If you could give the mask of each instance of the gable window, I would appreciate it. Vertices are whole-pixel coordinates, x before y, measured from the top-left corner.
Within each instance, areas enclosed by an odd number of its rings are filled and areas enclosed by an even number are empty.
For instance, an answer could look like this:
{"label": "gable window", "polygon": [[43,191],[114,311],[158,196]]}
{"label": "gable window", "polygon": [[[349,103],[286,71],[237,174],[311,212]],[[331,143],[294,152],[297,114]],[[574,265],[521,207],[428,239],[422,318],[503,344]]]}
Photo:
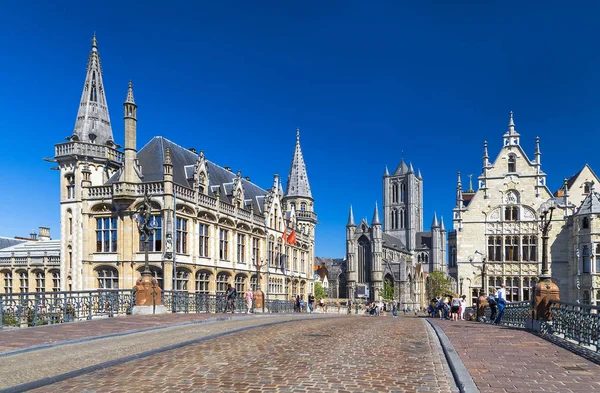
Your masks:
{"label": "gable window", "polygon": [[102,218],[96,218],[96,240],[97,244],[96,248],[96,252],[117,252],[117,218],[107,217]]}
{"label": "gable window", "polygon": [[537,259],[537,240],[536,236],[530,235],[525,235],[522,239],[522,261],[535,262]]}
{"label": "gable window", "polygon": [[207,224],[199,224],[199,256],[202,257],[208,257],[209,234],[209,229]]}
{"label": "gable window", "polygon": [[508,172],[516,172],[516,159],[514,155],[510,155],[508,158]]}
{"label": "gable window", "polygon": [[589,194],[590,192],[590,183],[586,182],[584,185],[584,194]]}
{"label": "gable window", "polygon": [[583,273],[590,273],[590,252],[588,246],[583,246],[582,251],[582,257]]}
{"label": "gable window", "polygon": [[506,206],[505,209],[505,221],[518,221],[519,219],[519,208],[516,206]]}
{"label": "gable window", "polygon": [[519,238],[516,236],[506,236],[505,239],[505,256],[504,256],[506,261],[517,261],[518,259]]}

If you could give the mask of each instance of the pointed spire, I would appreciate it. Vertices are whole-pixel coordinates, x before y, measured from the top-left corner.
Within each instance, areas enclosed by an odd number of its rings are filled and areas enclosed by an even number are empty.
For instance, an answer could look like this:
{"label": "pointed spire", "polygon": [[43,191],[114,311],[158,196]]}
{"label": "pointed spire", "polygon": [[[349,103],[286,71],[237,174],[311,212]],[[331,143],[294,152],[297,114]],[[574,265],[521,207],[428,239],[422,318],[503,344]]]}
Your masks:
{"label": "pointed spire", "polygon": [[134,96],[133,91],[132,85],[132,81],[130,80],[128,84],[128,90],[126,99],[125,103],[134,104],[135,104]]}
{"label": "pointed spire", "polygon": [[418,169],[417,177],[420,179],[422,179],[422,175],[421,174],[420,169]]}
{"label": "pointed spire", "polygon": [[165,154],[164,165],[172,165],[171,155],[171,151],[170,147],[167,147],[165,151]]}
{"label": "pointed spire", "polygon": [[475,191],[473,189],[472,180],[472,176],[474,175],[470,174],[468,175],[469,179],[469,187],[467,191],[465,192],[468,193],[474,193]]}
{"label": "pointed spire", "polygon": [[296,129],[296,142],[294,154],[289,174],[285,195],[287,197],[304,197],[313,199],[308,179],[306,167],[303,156],[300,144],[300,130]]}
{"label": "pointed spire", "polygon": [[459,171],[458,173],[456,197],[456,208],[461,209],[463,208],[463,195],[462,190],[461,175]]}
{"label": "pointed spire", "polygon": [[92,47],[89,56],[85,80],[73,134],[82,142],[93,143],[100,145],[104,145],[109,141],[114,142],[103,82],[102,79],[102,72],[96,37],[94,33],[92,40]]}
{"label": "pointed spire", "polygon": [[458,172],[457,185],[457,189],[462,189],[461,174],[462,173]]}
{"label": "pointed spire", "polygon": [[443,232],[447,231],[446,230],[444,223],[444,220],[442,215],[440,218],[440,230]]}
{"label": "pointed spire", "polygon": [[513,133],[515,130],[514,115],[513,111],[510,111],[510,115],[508,127],[508,131],[509,133]]}
{"label": "pointed spire", "polygon": [[356,226],[354,220],[352,205],[350,205],[349,217],[348,218],[347,227],[354,227]]}
{"label": "pointed spire", "polygon": [[536,146],[534,155],[536,164],[540,165],[541,163],[541,155],[540,144],[540,140],[539,136],[537,137],[536,138]]}
{"label": "pointed spire", "polygon": [[381,225],[378,208],[378,205],[376,201],[372,222],[371,223],[372,227],[374,225]]}
{"label": "pointed spire", "polygon": [[436,212],[434,212],[434,215],[433,220],[431,226],[431,228],[438,228],[439,226],[439,225]]}
{"label": "pointed spire", "polygon": [[388,177],[390,176],[389,171],[387,165],[385,167],[384,177]]}
{"label": "pointed spire", "polygon": [[404,158],[402,158],[400,163],[394,172],[394,176],[397,175],[403,174],[408,172],[409,169],[406,164],[404,160]]}
{"label": "pointed spire", "polygon": [[409,172],[407,173],[414,173],[414,171],[413,167],[412,162],[410,162],[409,167]]}
{"label": "pointed spire", "polygon": [[520,134],[518,134],[515,130],[514,115],[512,111],[511,110],[509,121],[508,128],[507,132],[503,135],[504,140],[504,144],[505,146],[514,145],[519,145],[519,138]]}

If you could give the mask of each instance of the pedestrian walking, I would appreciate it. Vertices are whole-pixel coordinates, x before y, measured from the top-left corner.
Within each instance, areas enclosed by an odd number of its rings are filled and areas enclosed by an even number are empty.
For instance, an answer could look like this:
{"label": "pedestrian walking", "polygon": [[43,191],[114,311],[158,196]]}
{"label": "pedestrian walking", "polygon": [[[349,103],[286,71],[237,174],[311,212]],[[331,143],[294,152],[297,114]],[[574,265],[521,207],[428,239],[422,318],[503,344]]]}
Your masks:
{"label": "pedestrian walking", "polygon": [[392,312],[393,318],[397,318],[398,316],[398,312],[397,307],[395,301],[392,305]]}
{"label": "pedestrian walking", "polygon": [[300,312],[300,295],[297,295],[296,298],[295,303],[295,307],[294,311],[296,312]]}
{"label": "pedestrian walking", "polygon": [[303,295],[300,295],[299,304],[299,312],[302,313],[304,309],[304,302]]}
{"label": "pedestrian walking", "polygon": [[506,286],[504,283],[500,286],[502,287],[497,291],[496,295],[498,311],[498,314],[494,322],[494,324],[499,325],[501,322],[504,313],[505,307],[508,302],[506,299]]}
{"label": "pedestrian walking", "polygon": [[491,291],[486,300],[487,301],[491,311],[490,322],[491,323],[495,322],[495,319],[497,315],[497,302],[494,291]]}
{"label": "pedestrian walking", "polygon": [[460,308],[459,312],[460,316],[460,320],[465,320],[466,301],[466,295],[463,294],[460,298]]}
{"label": "pedestrian walking", "polygon": [[252,309],[253,302],[254,296],[249,287],[245,293],[245,298],[247,310],[247,313],[250,313]]}
{"label": "pedestrian walking", "polygon": [[224,313],[225,313],[230,309],[233,314],[235,311],[235,299],[237,295],[237,292],[235,288],[230,285],[232,284],[227,284],[227,289],[225,294],[226,296],[226,304],[224,309]]}

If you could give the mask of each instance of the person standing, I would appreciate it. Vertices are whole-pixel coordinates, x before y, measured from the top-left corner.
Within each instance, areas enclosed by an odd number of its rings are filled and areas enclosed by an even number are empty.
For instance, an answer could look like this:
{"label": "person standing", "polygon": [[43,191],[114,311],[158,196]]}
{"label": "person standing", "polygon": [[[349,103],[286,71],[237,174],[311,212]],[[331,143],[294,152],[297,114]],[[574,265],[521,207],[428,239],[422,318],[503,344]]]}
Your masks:
{"label": "person standing", "polygon": [[495,295],[493,291],[491,291],[489,295],[486,299],[491,310],[490,323],[494,322],[497,315],[497,301]]}
{"label": "person standing", "polygon": [[252,309],[253,302],[254,296],[249,287],[245,293],[245,298],[247,309],[247,313],[250,313]]}
{"label": "person standing", "polygon": [[308,302],[309,312],[312,313],[314,312],[314,306],[315,298],[311,292],[308,296]]}
{"label": "person standing", "polygon": [[460,320],[464,320],[466,318],[464,318],[466,306],[466,295],[462,295],[460,299],[460,308],[459,312],[460,316]]}
{"label": "person standing", "polygon": [[458,319],[459,312],[460,306],[460,298],[456,295],[452,297],[451,304],[451,320],[453,321],[457,321]]}
{"label": "person standing", "polygon": [[508,302],[506,299],[506,285],[503,283],[496,293],[497,304],[498,310],[498,314],[494,322],[494,324],[499,325],[503,316],[505,307]]}

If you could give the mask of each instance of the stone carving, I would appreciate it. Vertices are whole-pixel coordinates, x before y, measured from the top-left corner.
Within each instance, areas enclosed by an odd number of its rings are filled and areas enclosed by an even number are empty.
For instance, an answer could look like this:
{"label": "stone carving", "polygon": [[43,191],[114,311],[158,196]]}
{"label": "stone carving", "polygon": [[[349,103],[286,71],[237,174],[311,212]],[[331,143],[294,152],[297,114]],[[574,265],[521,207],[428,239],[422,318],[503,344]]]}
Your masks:
{"label": "stone carving", "polygon": [[500,220],[500,209],[496,209],[490,214],[489,219],[491,221],[496,221]]}
{"label": "stone carving", "polygon": [[535,215],[531,209],[527,208],[523,208],[523,219],[526,220],[533,220],[535,219]]}
{"label": "stone carving", "polygon": [[517,204],[518,202],[518,197],[516,192],[512,190],[506,194],[505,201],[505,203],[510,204]]}

